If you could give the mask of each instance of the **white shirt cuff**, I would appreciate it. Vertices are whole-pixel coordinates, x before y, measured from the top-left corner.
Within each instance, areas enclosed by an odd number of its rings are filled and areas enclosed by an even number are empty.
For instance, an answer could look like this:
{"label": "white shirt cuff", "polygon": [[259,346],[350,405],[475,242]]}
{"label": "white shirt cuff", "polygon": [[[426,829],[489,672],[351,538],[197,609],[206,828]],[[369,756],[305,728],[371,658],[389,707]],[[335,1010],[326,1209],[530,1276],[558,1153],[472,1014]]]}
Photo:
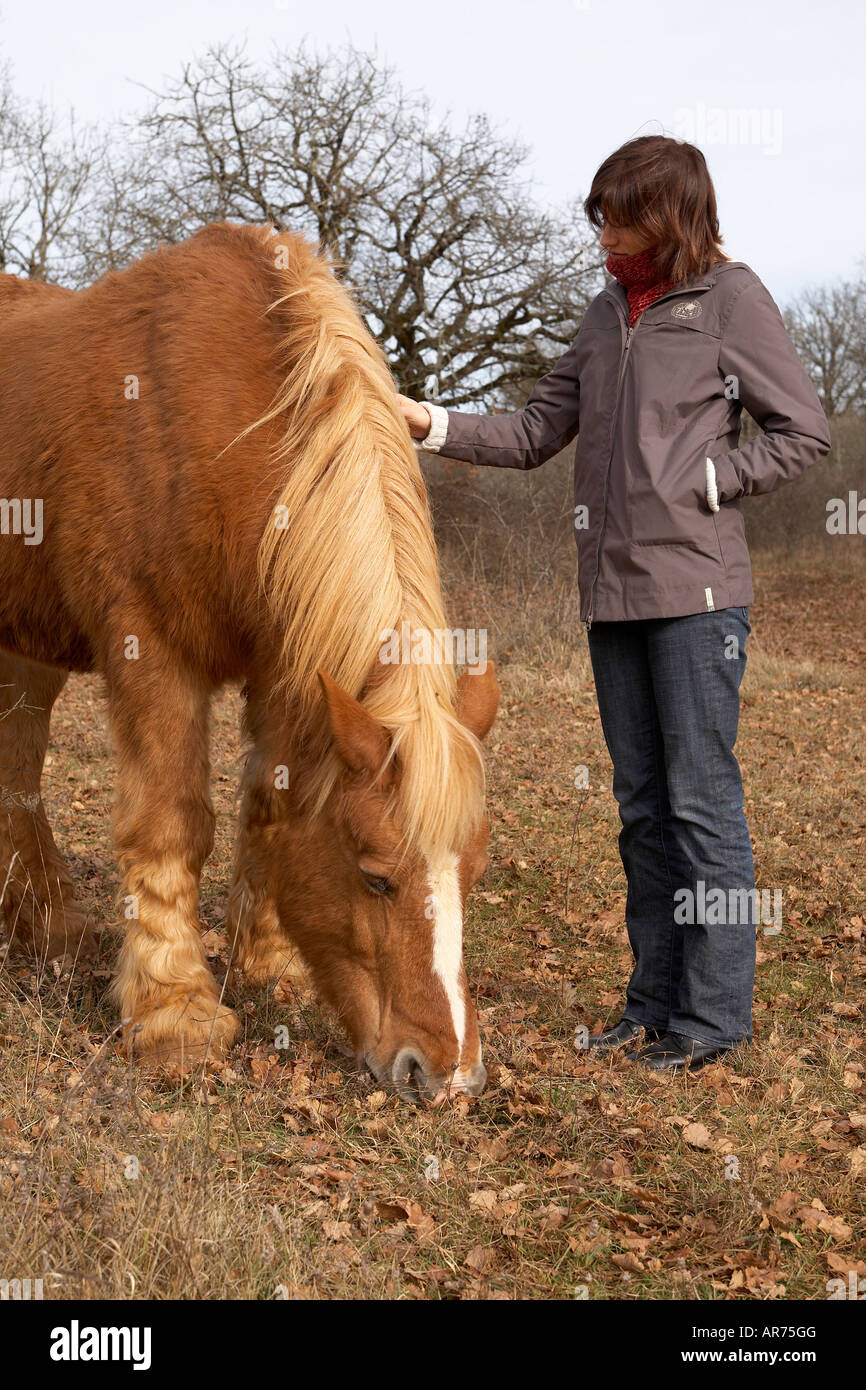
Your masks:
{"label": "white shirt cuff", "polygon": [[429,412],[431,419],[431,426],[426,436],[421,440],[416,442],[418,447],[428,452],[438,452],[445,443],[448,425],[448,410],[438,405],[427,401],[423,403]]}
{"label": "white shirt cuff", "polygon": [[705,493],[708,506],[711,512],[716,513],[720,510],[718,496],[716,472],[713,460],[706,456],[705,466],[706,474],[706,488]]}

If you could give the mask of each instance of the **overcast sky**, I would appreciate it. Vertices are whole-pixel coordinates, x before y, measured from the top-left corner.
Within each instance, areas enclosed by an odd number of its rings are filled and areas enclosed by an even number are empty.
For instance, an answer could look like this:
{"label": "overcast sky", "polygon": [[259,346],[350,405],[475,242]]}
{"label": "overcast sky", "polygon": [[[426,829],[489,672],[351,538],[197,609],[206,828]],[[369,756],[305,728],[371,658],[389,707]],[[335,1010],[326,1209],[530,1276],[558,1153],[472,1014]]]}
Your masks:
{"label": "overcast sky", "polygon": [[83,121],[134,111],[143,102],[139,84],[155,88],[213,42],[245,39],[251,56],[265,58],[275,45],[293,46],[306,36],[324,49],[350,42],[390,61],[409,87],[422,89],[460,122],[468,112],[481,111],[532,147],[531,168],[539,201],[560,202],[586,192],[598,163],[619,144],[638,133],[665,132],[691,139],[705,151],[715,182],[727,252],[752,266],[782,303],[804,286],[857,274],[866,253],[863,68],[866,8],[861,0],[725,0],[720,4],[682,0],[447,0],[425,5],[396,0],[121,0],[0,0],[0,49],[10,61],[18,93],[74,109]]}

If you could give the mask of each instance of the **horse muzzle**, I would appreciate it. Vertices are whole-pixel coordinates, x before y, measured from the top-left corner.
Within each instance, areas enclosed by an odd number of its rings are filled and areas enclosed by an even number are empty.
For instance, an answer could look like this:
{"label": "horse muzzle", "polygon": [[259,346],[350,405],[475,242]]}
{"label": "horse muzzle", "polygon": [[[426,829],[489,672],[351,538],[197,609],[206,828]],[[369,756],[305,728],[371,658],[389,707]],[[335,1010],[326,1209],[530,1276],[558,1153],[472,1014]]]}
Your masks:
{"label": "horse muzzle", "polygon": [[462,1094],[476,1096],[482,1092],[487,1078],[486,1069],[480,1061],[466,1068],[459,1067],[452,1071],[436,1072],[431,1070],[424,1055],[417,1048],[405,1047],[397,1055],[391,1067],[391,1084],[406,1098],[413,1098],[411,1093],[429,1099],[446,1098]]}
{"label": "horse muzzle", "polygon": [[482,1093],[487,1079],[487,1071],[480,1059],[473,1064],[443,1072],[432,1070],[421,1049],[405,1045],[397,1054],[389,1068],[384,1068],[368,1056],[364,1059],[381,1084],[387,1084],[394,1088],[401,1097],[411,1103],[417,1103],[420,1099],[435,1100],[446,1099],[463,1095],[475,1097]]}

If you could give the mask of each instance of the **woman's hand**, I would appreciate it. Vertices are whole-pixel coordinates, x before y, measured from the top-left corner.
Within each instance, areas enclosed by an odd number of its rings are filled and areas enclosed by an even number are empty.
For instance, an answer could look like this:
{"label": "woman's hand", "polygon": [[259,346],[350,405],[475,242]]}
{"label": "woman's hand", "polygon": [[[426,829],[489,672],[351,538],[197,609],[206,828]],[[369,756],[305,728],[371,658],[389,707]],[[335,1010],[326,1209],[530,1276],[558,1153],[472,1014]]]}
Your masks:
{"label": "woman's hand", "polygon": [[398,403],[406,421],[411,436],[416,439],[424,439],[429,432],[432,424],[430,413],[424,405],[416,402],[398,393]]}

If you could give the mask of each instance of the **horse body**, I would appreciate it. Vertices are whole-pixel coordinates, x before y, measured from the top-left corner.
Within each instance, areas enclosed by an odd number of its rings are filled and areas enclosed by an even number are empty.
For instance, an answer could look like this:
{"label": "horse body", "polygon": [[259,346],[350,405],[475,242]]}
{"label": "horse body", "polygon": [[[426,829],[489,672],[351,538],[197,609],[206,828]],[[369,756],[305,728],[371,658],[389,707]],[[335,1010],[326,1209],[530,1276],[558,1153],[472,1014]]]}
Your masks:
{"label": "horse body", "polygon": [[40,293],[10,296],[14,306],[0,328],[0,420],[4,441],[3,488],[7,497],[42,498],[45,534],[36,558],[31,547],[3,545],[0,641],[34,659],[78,669],[104,669],[120,626],[135,635],[138,623],[168,634],[188,664],[217,682],[240,674],[240,638],[253,629],[255,554],[271,508],[274,489],[265,487],[265,441],[254,438],[234,448],[230,462],[218,459],[221,449],[266,409],[279,384],[278,365],[260,319],[277,286],[266,284],[260,240],[229,235],[239,229],[214,229],[173,252],[159,253],[77,295],[40,285]]}
{"label": "horse body", "polygon": [[[86,927],[38,797],[50,712],[69,670],[98,670],[104,677],[119,766],[115,833],[124,876],[125,932],[115,989],[133,1046],[168,1059],[228,1048],[238,1029],[234,1013],[221,1003],[201,947],[197,915],[198,876],[213,842],[207,747],[208,699],[224,681],[245,681],[249,741],[230,906],[239,964],[256,981],[304,966],[347,1024],[358,1051],[380,1076],[399,1082],[413,1070],[429,1091],[448,1078],[476,1090],[484,1072],[459,949],[463,899],[483,860],[483,804],[477,745],[496,711],[493,675],[464,677],[459,693],[450,669],[385,668],[376,662],[380,629],[440,619],[439,580],[423,485],[384,361],[327,262],[299,237],[219,224],[76,293],[1,277],[0,420],[5,445],[0,486],[7,503],[42,503],[42,535],[37,545],[14,533],[0,536],[0,729],[2,906],[20,944],[68,950]],[[371,887],[373,871],[389,884],[387,895]]]}

